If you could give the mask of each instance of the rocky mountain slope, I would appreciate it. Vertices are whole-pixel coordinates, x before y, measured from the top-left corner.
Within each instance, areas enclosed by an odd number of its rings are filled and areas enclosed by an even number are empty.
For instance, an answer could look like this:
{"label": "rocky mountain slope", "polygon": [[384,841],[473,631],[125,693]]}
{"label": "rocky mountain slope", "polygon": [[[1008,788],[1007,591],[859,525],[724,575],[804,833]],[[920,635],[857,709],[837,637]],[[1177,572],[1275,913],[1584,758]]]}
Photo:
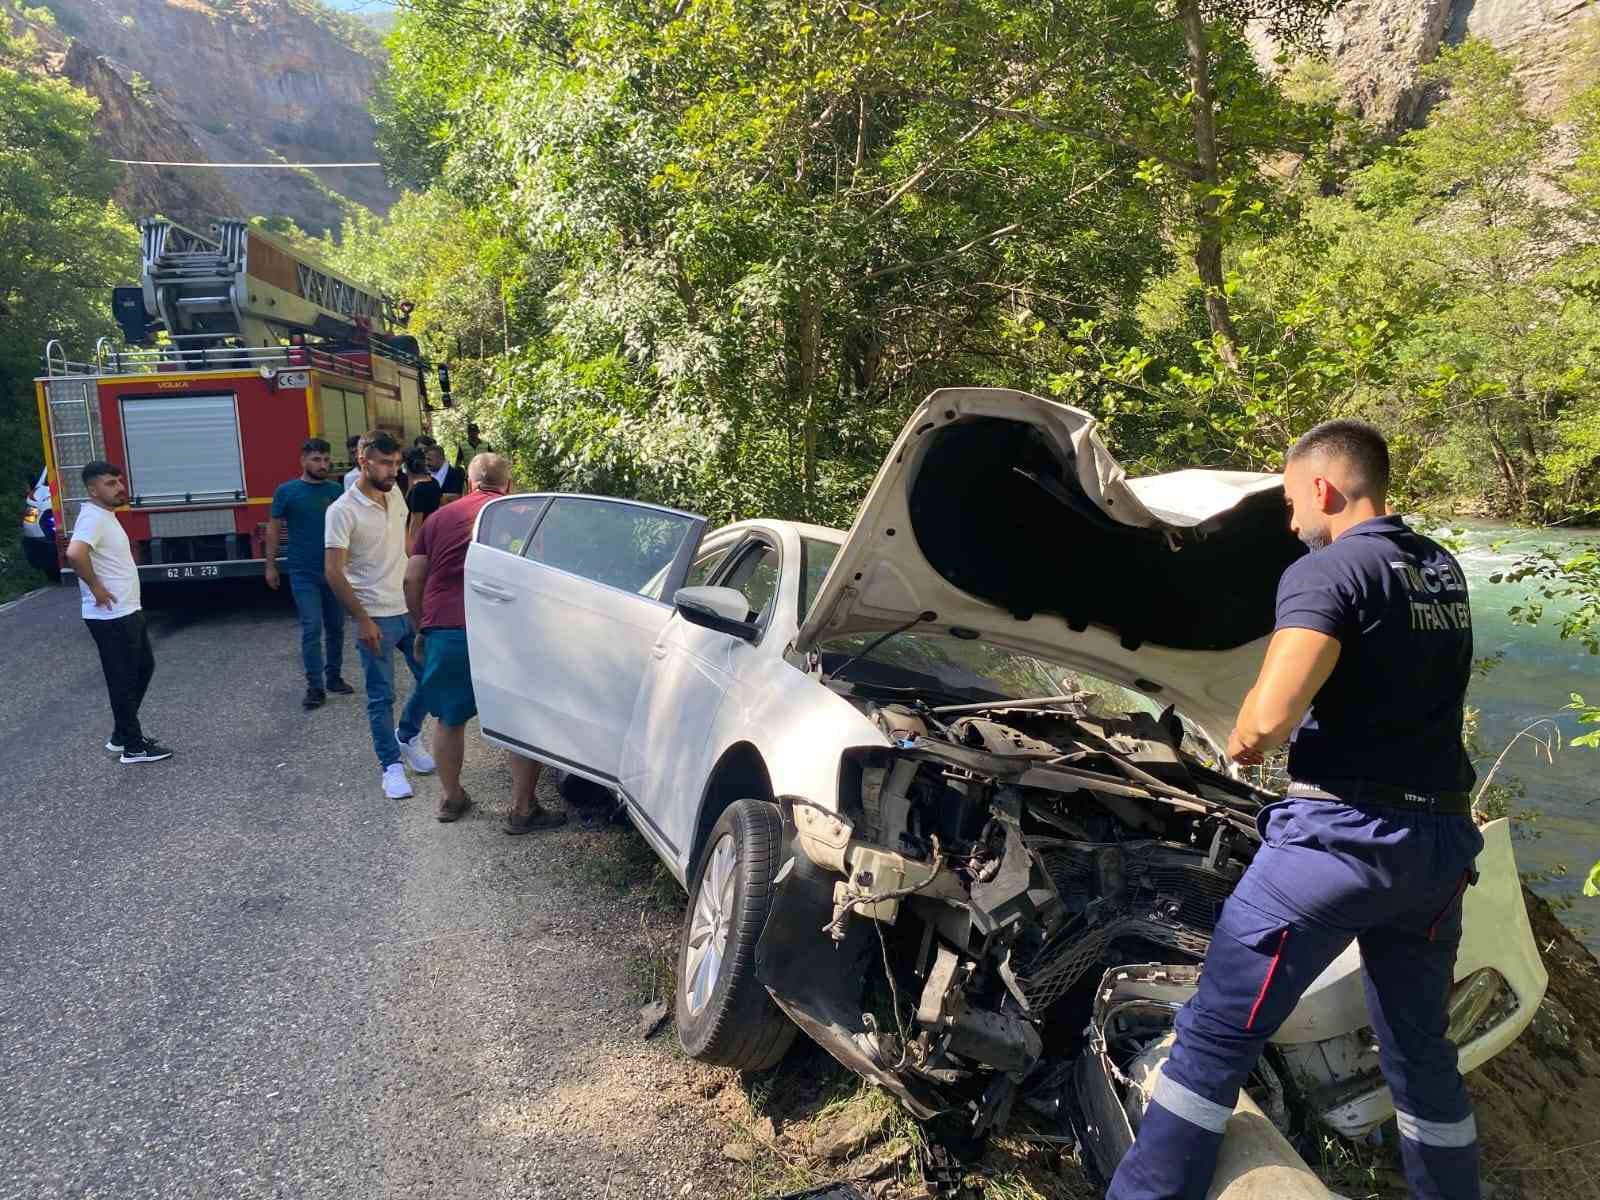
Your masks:
{"label": "rocky mountain slope", "polygon": [[[137,80],[128,69],[90,50],[84,42],[72,42],[59,57],[59,73],[98,99],[100,106],[97,118],[99,144],[109,156],[177,162],[204,160],[205,153],[190,135],[183,119],[165,97],[136,89]],[[116,197],[126,212],[138,216],[160,213],[198,230],[217,218],[246,216],[242,202],[214,171],[177,168],[127,167]]]}
{"label": "rocky mountain slope", "polygon": [[[223,162],[316,162],[376,160],[368,106],[382,50],[371,30],[310,0],[45,0],[55,26],[42,34],[57,52],[60,71],[101,100],[100,126],[105,145],[115,157]],[[160,211],[186,222],[238,214],[288,217],[313,233],[338,226],[348,198],[382,214],[395,198],[376,168],[325,171],[129,168],[120,199],[134,216]]]}
{"label": "rocky mountain slope", "polygon": [[[1589,23],[1600,20],[1600,5],[1593,0],[1347,0],[1325,24],[1325,45],[1333,74],[1347,102],[1365,118],[1379,124],[1401,127],[1419,122],[1428,100],[1419,78],[1421,68],[1433,59],[1442,45],[1455,44],[1472,35],[1516,57],[1530,110],[1544,116],[1555,116],[1564,97],[1569,49],[1576,39],[1590,33]],[[1263,33],[1255,40],[1265,63],[1274,51]]]}

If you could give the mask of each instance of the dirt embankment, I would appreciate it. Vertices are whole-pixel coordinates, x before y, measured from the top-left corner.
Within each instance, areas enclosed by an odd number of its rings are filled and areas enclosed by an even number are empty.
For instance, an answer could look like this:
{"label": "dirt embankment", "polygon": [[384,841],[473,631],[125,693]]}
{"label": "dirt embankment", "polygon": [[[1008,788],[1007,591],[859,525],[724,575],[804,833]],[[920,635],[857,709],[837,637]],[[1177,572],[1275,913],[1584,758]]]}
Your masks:
{"label": "dirt embankment", "polygon": [[1485,1176],[1498,1200],[1557,1200],[1600,1195],[1600,963],[1562,924],[1547,902],[1524,890],[1533,929],[1550,975],[1548,995],[1532,1024],[1515,1045],[1469,1077],[1484,1148]]}

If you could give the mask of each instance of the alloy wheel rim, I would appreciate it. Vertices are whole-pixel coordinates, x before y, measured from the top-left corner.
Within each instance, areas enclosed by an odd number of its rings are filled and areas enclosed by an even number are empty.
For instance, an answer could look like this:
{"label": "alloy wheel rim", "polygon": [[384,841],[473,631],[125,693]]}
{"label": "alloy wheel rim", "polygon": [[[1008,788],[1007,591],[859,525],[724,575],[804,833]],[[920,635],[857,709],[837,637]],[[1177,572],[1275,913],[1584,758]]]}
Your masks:
{"label": "alloy wheel rim", "polygon": [[690,1012],[696,1015],[705,1008],[716,988],[724,962],[728,932],[732,914],[737,855],[732,834],[724,834],[714,845],[696,897],[690,925],[683,982]]}

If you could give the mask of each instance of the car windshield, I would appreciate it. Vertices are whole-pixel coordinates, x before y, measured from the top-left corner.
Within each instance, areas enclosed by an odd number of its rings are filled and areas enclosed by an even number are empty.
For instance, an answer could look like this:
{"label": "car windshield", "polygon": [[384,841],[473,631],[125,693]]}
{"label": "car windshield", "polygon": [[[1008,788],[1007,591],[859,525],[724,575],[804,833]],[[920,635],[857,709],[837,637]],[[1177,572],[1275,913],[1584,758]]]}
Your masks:
{"label": "car windshield", "polygon": [[[980,701],[1088,693],[1090,711],[1107,715],[1137,711],[1159,714],[1163,706],[1146,695],[1082,671],[980,641],[913,629],[892,636],[861,655],[881,634],[854,635],[827,642],[821,648],[826,672],[837,671],[849,659],[858,658],[848,673],[850,681],[877,687],[937,691],[952,697]],[[837,542],[803,536],[804,553],[800,620],[804,620],[842,546]]]}
{"label": "car windshield", "polygon": [[[858,659],[847,673],[849,681],[875,687],[930,690],[959,699],[998,700],[1086,693],[1089,711],[1104,715],[1141,711],[1157,715],[1164,706],[1147,695],[1082,671],[978,640],[969,640],[943,634],[909,630],[890,637]],[[825,671],[831,673],[870,646],[881,634],[844,636],[821,646]]]}

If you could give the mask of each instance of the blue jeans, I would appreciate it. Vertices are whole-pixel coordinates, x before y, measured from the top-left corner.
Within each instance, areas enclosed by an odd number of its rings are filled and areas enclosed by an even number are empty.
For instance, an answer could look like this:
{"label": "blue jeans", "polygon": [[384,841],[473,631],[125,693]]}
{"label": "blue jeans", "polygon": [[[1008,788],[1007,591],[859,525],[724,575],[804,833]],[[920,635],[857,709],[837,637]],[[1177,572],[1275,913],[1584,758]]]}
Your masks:
{"label": "blue jeans", "polygon": [[[393,652],[399,649],[415,681],[420,682],[423,668],[414,655],[414,635],[408,618],[403,616],[373,618],[383,636],[379,651],[374,655],[364,643],[357,643],[365,674],[368,714],[374,748],[383,769],[401,761],[394,722],[394,669]],[[425,697],[420,687],[414,687],[402,713],[398,729],[399,738],[410,742],[419,733],[426,716]]]}
{"label": "blue jeans", "polygon": [[[345,612],[321,573],[289,572],[290,591],[299,617],[301,633],[301,651],[308,687],[316,689],[339,678],[342,673]],[[326,641],[326,666],[323,657],[323,637]]]}

